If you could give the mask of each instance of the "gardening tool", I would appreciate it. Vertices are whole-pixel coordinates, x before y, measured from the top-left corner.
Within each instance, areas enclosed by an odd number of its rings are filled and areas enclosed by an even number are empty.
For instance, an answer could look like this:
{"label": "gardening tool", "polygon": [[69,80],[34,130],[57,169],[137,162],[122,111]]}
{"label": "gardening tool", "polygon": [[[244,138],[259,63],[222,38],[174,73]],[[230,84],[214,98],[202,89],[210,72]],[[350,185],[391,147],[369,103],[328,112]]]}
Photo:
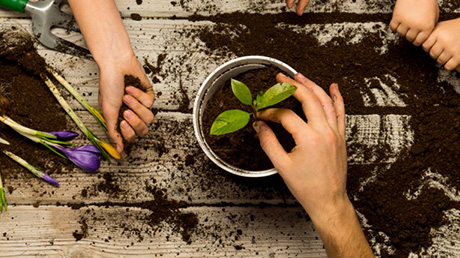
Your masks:
{"label": "gardening tool", "polygon": [[67,0],[40,0],[36,1],[22,0],[0,0],[0,7],[5,7],[19,12],[28,14],[32,19],[32,27],[33,33],[39,42],[48,48],[64,53],[89,59],[92,59],[91,55],[88,49],[82,47],[58,37],[51,33],[52,28],[56,27],[79,32],[78,26],[72,15],[62,12],[60,8],[62,3],[63,3]]}

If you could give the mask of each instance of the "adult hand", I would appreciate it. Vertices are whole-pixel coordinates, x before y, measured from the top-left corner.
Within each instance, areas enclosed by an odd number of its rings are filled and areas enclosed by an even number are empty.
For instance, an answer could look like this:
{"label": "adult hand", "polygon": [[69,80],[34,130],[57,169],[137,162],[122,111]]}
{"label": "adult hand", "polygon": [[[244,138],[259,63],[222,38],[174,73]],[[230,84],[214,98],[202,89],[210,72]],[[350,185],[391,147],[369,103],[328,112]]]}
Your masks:
{"label": "adult hand", "polygon": [[420,46],[429,36],[438,21],[439,15],[439,8],[436,0],[397,0],[393,13],[392,19],[390,23],[390,28],[401,36],[405,38],[416,46]]}
{"label": "adult hand", "polygon": [[[303,14],[304,10],[307,6],[310,0],[299,0],[296,7],[296,12],[300,17]],[[293,7],[296,0],[286,0],[287,6],[289,9]]]}
{"label": "adult hand", "polygon": [[[154,92],[142,66],[133,54],[127,56],[124,61],[119,61],[100,64],[100,76],[99,103],[107,123],[108,132],[110,137],[115,145],[118,152],[123,151],[123,141],[117,128],[119,128],[122,135],[125,140],[130,143],[134,142],[136,135],[142,137],[148,133],[148,125],[153,122],[154,116],[150,109],[154,101]],[[126,90],[124,83],[124,75],[131,75],[139,78],[144,89],[144,91],[134,87],[126,85]],[[130,108],[123,112],[123,119],[118,126],[118,120],[119,112],[123,102]]]}
{"label": "adult hand", "polygon": [[279,123],[292,135],[296,145],[290,153],[286,152],[268,125],[262,121],[258,121],[253,125],[259,137],[261,146],[266,153],[292,193],[305,209],[312,220],[323,241],[329,257],[374,257],[361,228],[355,212],[346,192],[346,178],[347,166],[345,136],[345,113],[343,100],[336,83],[330,86],[331,99],[320,87],[299,73],[295,77],[296,81],[278,73],[277,80],[295,85],[297,89],[293,96],[301,102],[303,111],[308,121],[307,123],[291,110],[273,108],[261,111],[256,116],[261,119]]}
{"label": "adult hand", "polygon": [[439,23],[428,38],[423,44],[424,50],[429,53],[432,58],[437,60],[440,65],[444,65],[445,70],[452,70],[459,66],[460,62],[460,18],[451,20],[445,21]]}

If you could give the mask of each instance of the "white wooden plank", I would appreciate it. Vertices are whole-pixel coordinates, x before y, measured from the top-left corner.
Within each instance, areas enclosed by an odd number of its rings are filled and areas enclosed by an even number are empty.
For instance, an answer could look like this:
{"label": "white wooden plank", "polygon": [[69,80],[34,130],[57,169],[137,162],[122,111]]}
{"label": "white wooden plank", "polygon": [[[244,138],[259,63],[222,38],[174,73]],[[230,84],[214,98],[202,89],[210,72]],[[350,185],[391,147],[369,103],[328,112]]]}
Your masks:
{"label": "white wooden plank", "polygon": [[[182,211],[197,213],[199,223],[191,236],[192,243],[188,245],[174,229],[166,223],[157,231],[141,219],[152,212],[136,208],[112,207],[108,208],[92,206],[74,210],[67,207],[43,206],[38,209],[30,206],[11,206],[8,212],[0,215],[0,245],[2,250],[0,257],[22,257],[35,256],[58,257],[126,257],[130,256],[151,257],[157,256],[170,257],[252,257],[256,256],[267,257],[326,257],[322,243],[314,229],[311,222],[307,220],[301,208],[270,207],[266,208],[248,207],[193,207]],[[86,225],[86,235],[78,242],[73,235],[74,232],[82,233],[82,220]]]}

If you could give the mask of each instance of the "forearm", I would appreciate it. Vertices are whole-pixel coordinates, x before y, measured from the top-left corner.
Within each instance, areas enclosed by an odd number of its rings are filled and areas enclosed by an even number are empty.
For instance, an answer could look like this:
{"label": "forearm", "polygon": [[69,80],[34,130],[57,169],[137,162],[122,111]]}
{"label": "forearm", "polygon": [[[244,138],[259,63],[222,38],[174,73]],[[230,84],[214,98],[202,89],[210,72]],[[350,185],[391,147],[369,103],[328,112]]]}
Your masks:
{"label": "forearm", "polygon": [[325,246],[328,257],[334,258],[335,257],[345,258],[370,257],[374,257],[366,238],[362,230],[353,206],[348,200],[342,207],[337,207],[334,212],[332,212],[316,217],[312,217],[312,220]]}
{"label": "forearm", "polygon": [[99,66],[103,66],[113,64],[118,61],[127,60],[134,55],[129,39],[128,35],[124,26],[115,2],[112,0],[70,0],[68,1],[88,47]]}

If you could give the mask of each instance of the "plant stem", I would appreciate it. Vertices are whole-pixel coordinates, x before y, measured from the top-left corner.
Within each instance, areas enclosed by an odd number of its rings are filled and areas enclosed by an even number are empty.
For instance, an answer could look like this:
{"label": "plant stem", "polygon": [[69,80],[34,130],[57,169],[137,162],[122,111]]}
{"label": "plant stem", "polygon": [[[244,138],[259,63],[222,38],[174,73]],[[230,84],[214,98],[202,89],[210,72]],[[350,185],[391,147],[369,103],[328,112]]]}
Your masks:
{"label": "plant stem", "polygon": [[102,115],[101,115],[100,111],[95,108],[84,99],[64,78],[55,71],[48,66],[46,68],[49,73],[53,75],[55,79],[69,91],[79,103],[89,111],[98,122],[101,126],[107,133],[107,127],[106,122]]}
{"label": "plant stem", "polygon": [[42,74],[41,76],[43,80],[55,97],[58,101],[61,106],[67,113],[72,119],[87,138],[98,148],[99,148],[102,154],[106,160],[110,163],[110,158],[105,150],[98,142],[94,134],[86,127],[67,102],[62,96],[56,87],[46,75]]}
{"label": "plant stem", "polygon": [[6,201],[5,194],[3,187],[3,185],[1,175],[0,176],[0,212],[3,212],[3,207],[5,207],[5,211],[7,211],[7,206],[8,206]]}
{"label": "plant stem", "polygon": [[22,133],[20,134],[25,134],[37,136],[42,136],[48,138],[54,139],[58,138],[56,137],[55,136],[45,132],[41,132],[24,126],[16,122],[10,118],[6,116],[2,115],[4,116],[0,116],[0,121],[4,123],[12,128],[16,131]]}
{"label": "plant stem", "polygon": [[45,173],[39,170],[20,157],[8,151],[3,151],[3,153],[12,159],[25,168],[37,177],[44,180],[53,185],[58,186],[59,186],[59,183],[55,180]]}
{"label": "plant stem", "polygon": [[0,142],[1,144],[10,145],[10,143],[4,139],[0,137]]}

